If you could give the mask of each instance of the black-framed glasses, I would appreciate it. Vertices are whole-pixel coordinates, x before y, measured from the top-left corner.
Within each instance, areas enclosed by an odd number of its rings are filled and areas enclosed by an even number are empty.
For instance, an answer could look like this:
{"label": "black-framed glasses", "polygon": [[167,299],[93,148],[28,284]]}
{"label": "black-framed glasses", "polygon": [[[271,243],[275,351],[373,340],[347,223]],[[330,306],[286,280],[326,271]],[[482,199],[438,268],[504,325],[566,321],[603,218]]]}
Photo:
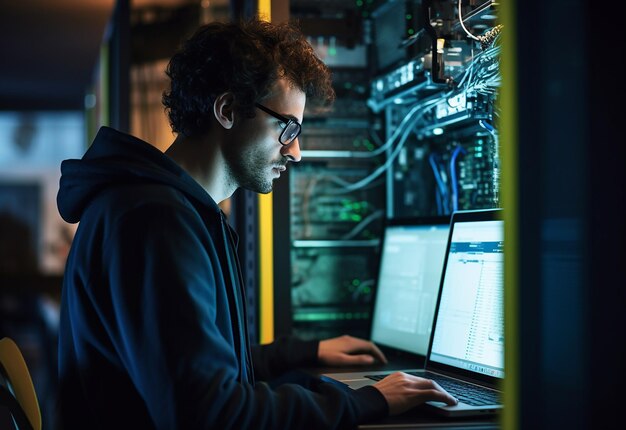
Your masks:
{"label": "black-framed glasses", "polygon": [[287,145],[294,141],[301,133],[301,124],[297,121],[293,119],[284,116],[258,103],[255,103],[255,106],[272,116],[284,123],[285,125],[281,134],[279,137],[279,142],[283,145]]}

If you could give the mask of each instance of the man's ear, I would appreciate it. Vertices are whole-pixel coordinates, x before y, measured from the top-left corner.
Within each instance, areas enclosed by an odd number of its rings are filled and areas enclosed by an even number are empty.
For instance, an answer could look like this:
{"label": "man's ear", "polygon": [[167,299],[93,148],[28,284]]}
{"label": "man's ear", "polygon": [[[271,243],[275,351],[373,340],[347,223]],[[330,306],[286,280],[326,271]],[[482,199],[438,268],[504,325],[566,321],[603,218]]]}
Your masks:
{"label": "man's ear", "polygon": [[217,120],[225,129],[229,129],[233,127],[234,123],[234,103],[235,99],[233,93],[227,92],[219,96],[218,96],[213,105],[214,110],[214,114]]}

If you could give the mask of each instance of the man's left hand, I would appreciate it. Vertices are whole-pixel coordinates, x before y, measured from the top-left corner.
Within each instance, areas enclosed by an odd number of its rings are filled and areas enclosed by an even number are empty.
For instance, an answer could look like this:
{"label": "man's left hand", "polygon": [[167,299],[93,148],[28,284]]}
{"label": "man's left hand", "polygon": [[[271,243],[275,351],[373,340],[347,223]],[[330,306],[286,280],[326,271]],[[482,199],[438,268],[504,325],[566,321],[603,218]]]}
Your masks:
{"label": "man's left hand", "polygon": [[338,366],[365,365],[372,364],[376,361],[387,363],[387,359],[377,346],[369,341],[347,335],[320,341],[318,352],[318,362],[323,365],[330,366]]}

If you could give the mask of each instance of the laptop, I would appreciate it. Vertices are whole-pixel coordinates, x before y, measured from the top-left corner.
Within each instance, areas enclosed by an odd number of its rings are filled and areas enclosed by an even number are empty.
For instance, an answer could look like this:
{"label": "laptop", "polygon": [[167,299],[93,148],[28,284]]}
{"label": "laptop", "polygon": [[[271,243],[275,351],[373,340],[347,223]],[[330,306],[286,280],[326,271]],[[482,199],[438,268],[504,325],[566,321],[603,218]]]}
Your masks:
{"label": "laptop", "polygon": [[[444,416],[457,417],[497,413],[502,407],[499,388],[504,376],[503,264],[503,247],[504,225],[501,208],[475,211],[459,211],[452,215],[438,298],[429,349],[424,369],[406,372],[434,380],[459,400],[457,405],[449,406],[439,402],[427,402],[426,407]],[[340,374],[327,374],[326,376],[344,382],[352,388],[367,385],[363,380],[359,385],[347,383]],[[365,374],[365,378],[376,382],[390,373]]]}
{"label": "laptop", "polygon": [[[377,283],[374,299],[369,338],[381,349],[389,361],[387,365],[369,367],[369,374],[375,367],[387,370],[398,369],[419,369],[423,368],[430,340],[433,319],[437,299],[448,236],[450,220],[449,216],[398,218],[386,220],[381,245]],[[367,373],[361,369],[343,373],[344,381],[351,380],[356,388],[372,381],[364,377]]]}

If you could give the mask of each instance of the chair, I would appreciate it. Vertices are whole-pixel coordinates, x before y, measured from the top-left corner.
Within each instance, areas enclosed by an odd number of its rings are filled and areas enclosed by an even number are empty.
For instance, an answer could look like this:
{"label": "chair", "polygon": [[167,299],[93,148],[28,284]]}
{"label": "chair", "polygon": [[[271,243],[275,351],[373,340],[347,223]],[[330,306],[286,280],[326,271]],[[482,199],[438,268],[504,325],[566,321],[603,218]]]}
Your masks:
{"label": "chair", "polygon": [[36,394],[29,371],[19,348],[11,338],[5,337],[0,340],[0,404],[6,407],[11,415],[14,424],[17,430],[41,430],[42,422],[39,405]]}

